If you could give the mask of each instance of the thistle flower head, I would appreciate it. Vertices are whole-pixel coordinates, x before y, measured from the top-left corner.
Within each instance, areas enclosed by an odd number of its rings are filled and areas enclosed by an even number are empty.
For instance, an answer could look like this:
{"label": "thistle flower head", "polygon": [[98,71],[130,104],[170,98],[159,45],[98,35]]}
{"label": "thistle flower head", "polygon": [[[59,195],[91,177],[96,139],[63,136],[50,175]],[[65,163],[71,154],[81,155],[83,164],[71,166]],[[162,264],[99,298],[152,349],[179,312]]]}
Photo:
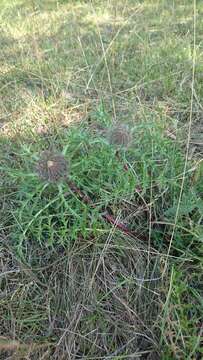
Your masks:
{"label": "thistle flower head", "polygon": [[68,173],[68,165],[66,160],[64,156],[61,154],[54,153],[48,150],[42,152],[40,158],[37,163],[36,168],[36,170],[40,178],[47,181],[52,182],[56,182],[66,177]]}
{"label": "thistle flower head", "polygon": [[115,123],[111,128],[109,132],[109,140],[110,144],[117,146],[115,147],[120,147],[127,148],[130,144],[132,140],[132,137],[131,132],[128,126],[128,125],[120,123]]}

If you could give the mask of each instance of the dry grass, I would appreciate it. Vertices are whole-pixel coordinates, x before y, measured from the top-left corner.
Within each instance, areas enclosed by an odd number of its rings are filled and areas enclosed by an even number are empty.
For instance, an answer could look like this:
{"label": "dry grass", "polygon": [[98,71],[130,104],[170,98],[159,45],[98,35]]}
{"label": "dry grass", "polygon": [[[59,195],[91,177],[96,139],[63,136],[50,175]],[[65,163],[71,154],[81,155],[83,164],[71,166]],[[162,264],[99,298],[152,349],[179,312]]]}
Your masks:
{"label": "dry grass", "polygon": [[[2,349],[16,350],[13,355],[14,359],[29,349],[37,357],[38,346],[43,354],[46,348],[47,354],[44,358],[62,359],[68,358],[75,359],[108,358],[121,355],[125,358],[144,355],[148,358],[158,349],[158,340],[156,336],[156,324],[158,320],[159,308],[159,290],[160,282],[159,263],[160,255],[151,256],[150,271],[150,279],[146,277],[147,252],[141,244],[136,248],[133,240],[111,232],[105,243],[100,239],[87,242],[83,242],[69,250],[54,250],[47,255],[42,251],[37,255],[33,249],[30,255],[35,261],[35,265],[30,268],[14,258],[9,249],[4,251],[4,259],[1,266],[5,291],[1,305],[1,313],[5,323],[0,324],[7,341],[2,344]],[[39,341],[41,337],[43,344],[42,349]],[[13,338],[20,339],[14,342],[11,337],[11,333]],[[5,249],[6,238],[2,244]]]}

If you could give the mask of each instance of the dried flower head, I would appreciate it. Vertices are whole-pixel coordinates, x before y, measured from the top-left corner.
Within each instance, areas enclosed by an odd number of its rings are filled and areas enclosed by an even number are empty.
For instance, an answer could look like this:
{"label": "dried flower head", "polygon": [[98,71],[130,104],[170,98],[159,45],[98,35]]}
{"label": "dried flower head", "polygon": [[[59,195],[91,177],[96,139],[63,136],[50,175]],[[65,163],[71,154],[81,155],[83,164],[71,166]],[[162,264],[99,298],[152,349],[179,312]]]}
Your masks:
{"label": "dried flower head", "polygon": [[67,162],[64,156],[63,155],[54,153],[50,151],[47,150],[42,152],[40,159],[38,161],[36,168],[38,174],[41,179],[52,182],[56,182],[66,177],[67,176],[68,168]]}
{"label": "dried flower head", "polygon": [[122,147],[127,148],[130,144],[132,140],[132,135],[128,125],[120,123],[117,123],[110,129],[109,134],[109,140],[110,144],[115,145],[118,147]]}

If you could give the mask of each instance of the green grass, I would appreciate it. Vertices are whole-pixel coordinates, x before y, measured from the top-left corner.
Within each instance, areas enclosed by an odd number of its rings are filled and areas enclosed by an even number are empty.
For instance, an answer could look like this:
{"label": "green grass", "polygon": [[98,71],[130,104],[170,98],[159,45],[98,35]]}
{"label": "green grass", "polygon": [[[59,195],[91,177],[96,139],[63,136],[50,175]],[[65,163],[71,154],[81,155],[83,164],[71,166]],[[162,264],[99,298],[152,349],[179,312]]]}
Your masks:
{"label": "green grass", "polygon": [[[202,134],[202,21],[203,5],[197,1],[196,18],[192,1],[85,1],[32,1],[8,0],[0,3],[1,32],[0,77],[0,264],[0,357],[15,359],[136,359],[198,359],[202,358],[202,242],[203,235]],[[67,176],[54,184],[39,178],[36,167],[42,152],[48,149],[63,154],[68,164]],[[115,121],[129,125],[132,139],[127,149],[118,149],[109,142],[109,133]],[[130,230],[131,236],[124,233],[103,218],[107,212]],[[195,75],[192,79],[194,62],[194,18],[196,33]],[[90,199],[86,202],[72,184]]]}

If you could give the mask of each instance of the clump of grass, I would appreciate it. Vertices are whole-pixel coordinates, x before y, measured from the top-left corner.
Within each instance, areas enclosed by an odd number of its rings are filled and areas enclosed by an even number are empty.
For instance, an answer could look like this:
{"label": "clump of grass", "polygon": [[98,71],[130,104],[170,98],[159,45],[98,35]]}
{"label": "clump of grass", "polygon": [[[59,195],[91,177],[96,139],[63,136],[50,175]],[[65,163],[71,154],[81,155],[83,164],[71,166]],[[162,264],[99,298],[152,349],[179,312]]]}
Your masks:
{"label": "clump of grass", "polygon": [[162,334],[161,337],[161,342],[164,346],[163,357],[170,358],[182,358],[187,356],[188,359],[193,358],[201,359],[202,355],[201,336],[202,338],[202,324],[201,320],[202,314],[202,290],[201,292],[198,285],[200,281],[201,283],[199,271],[202,270],[202,265],[197,263],[195,264],[185,262],[184,266],[181,264],[177,265],[172,269],[170,283],[171,290],[168,294],[168,302],[163,305],[163,317],[161,323]]}

